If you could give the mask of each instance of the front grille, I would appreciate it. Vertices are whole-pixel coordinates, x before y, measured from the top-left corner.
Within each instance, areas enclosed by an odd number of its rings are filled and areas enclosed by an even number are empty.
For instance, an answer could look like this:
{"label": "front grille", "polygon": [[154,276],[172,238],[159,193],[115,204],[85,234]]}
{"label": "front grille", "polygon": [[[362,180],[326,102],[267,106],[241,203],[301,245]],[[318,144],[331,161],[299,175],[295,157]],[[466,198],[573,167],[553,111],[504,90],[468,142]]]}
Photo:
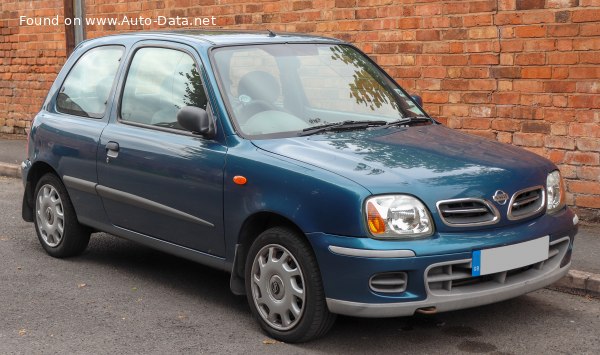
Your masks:
{"label": "front grille", "polygon": [[510,220],[519,220],[539,213],[545,207],[545,195],[544,188],[541,186],[534,187],[518,191],[512,196],[507,213],[507,218]]}
{"label": "front grille", "polygon": [[487,290],[516,282],[522,282],[536,277],[542,272],[558,267],[561,261],[567,252],[570,240],[568,236],[559,240],[551,242],[549,248],[549,256],[546,260],[520,268],[482,276],[471,276],[472,270],[471,271],[472,260],[468,259],[435,264],[429,267],[425,274],[426,284],[430,293],[436,295],[446,295],[465,294]]}
{"label": "front grille", "polygon": [[465,198],[463,199],[459,199],[440,201],[437,204],[437,208],[443,222],[449,226],[478,226],[494,224],[498,222],[500,216],[498,210],[488,201],[482,199],[470,198]]}
{"label": "front grille", "polygon": [[371,277],[369,281],[369,285],[372,290],[377,292],[390,293],[394,293],[405,292],[407,285],[407,274],[404,272],[390,272],[384,273],[377,274]]}

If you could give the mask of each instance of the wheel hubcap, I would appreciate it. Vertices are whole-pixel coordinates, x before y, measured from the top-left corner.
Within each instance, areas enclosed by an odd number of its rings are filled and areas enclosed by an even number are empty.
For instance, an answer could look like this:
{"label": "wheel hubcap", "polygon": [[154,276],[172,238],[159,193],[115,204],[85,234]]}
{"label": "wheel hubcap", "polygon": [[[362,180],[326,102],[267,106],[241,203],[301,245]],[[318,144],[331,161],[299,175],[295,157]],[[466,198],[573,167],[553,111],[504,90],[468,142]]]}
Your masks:
{"label": "wheel hubcap", "polygon": [[62,201],[57,191],[52,185],[46,184],[39,189],[36,199],[36,218],[38,230],[44,242],[51,247],[55,247],[60,244],[64,233],[64,210]]}
{"label": "wheel hubcap", "polygon": [[302,270],[293,255],[285,247],[275,244],[270,244],[262,248],[254,258],[251,274],[251,289],[254,303],[262,319],[272,327],[279,330],[287,330],[292,328],[299,322],[304,311],[305,297],[305,288]]}

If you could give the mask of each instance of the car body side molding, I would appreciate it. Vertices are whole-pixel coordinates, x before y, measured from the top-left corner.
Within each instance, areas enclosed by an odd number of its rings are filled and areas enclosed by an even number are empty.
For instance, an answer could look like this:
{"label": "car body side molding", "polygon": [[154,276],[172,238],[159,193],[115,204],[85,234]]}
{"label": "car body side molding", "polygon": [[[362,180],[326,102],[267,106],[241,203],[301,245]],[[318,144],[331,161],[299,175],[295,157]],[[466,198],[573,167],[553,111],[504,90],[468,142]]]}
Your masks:
{"label": "car body side molding", "polygon": [[166,215],[190,222],[205,225],[214,228],[214,224],[210,222],[173,208],[135,195],[101,185],[86,180],[64,175],[63,180],[67,188],[73,188],[85,192],[99,195],[100,197],[116,201],[127,204],[150,211]]}

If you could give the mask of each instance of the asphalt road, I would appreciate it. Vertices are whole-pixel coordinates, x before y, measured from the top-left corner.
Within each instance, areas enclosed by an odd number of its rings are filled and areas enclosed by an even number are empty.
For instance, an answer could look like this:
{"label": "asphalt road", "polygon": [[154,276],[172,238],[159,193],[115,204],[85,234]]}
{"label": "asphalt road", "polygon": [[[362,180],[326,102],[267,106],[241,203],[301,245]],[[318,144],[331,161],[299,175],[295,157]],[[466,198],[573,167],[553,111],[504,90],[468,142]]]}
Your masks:
{"label": "asphalt road", "polygon": [[269,342],[252,319],[245,299],[230,294],[227,274],[152,250],[106,234],[95,234],[87,251],[80,257],[64,260],[48,257],[37,241],[32,224],[23,222],[20,217],[20,203],[22,188],[19,180],[0,177],[0,325],[0,353],[84,353],[113,354],[142,353],[147,354],[184,353],[289,353],[375,353],[446,354],[458,353],[523,354],[598,354],[600,350],[600,300],[581,297],[548,290],[541,290],[503,303],[428,317],[423,316],[391,319],[363,319],[340,317],[331,332],[324,338],[310,343],[297,345]]}

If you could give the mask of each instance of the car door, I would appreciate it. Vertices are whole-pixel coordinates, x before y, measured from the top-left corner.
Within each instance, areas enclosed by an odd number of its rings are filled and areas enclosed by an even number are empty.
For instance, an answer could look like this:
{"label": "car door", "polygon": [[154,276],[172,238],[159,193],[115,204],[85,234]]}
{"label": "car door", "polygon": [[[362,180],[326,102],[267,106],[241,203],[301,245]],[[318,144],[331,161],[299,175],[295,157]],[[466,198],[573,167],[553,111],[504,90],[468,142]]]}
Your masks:
{"label": "car door", "polygon": [[223,171],[225,162],[226,148],[222,139],[206,139],[183,129],[177,123],[176,117],[178,109],[184,106],[197,106],[211,112],[202,78],[203,69],[197,55],[192,48],[183,45],[158,42],[149,42],[138,45],[130,58],[128,69],[120,86],[120,101],[113,112],[114,116],[102,133],[98,154],[98,190],[111,223],[118,227],[214,255],[223,256],[225,248],[223,234]]}

